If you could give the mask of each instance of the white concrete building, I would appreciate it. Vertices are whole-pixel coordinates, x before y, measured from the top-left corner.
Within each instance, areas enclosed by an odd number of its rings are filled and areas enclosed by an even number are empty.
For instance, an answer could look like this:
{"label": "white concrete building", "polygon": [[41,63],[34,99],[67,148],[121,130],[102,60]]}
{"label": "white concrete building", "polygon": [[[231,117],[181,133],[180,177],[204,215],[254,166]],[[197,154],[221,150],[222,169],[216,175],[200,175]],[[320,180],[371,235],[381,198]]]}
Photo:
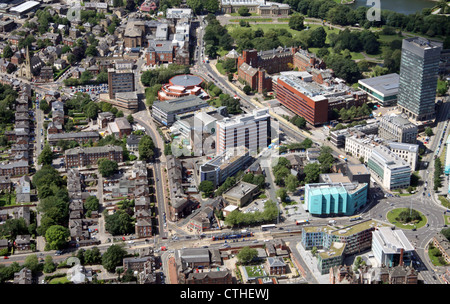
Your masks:
{"label": "white concrete building", "polygon": [[226,118],[221,121],[217,121],[216,126],[216,132],[217,136],[216,143],[216,155],[221,155],[226,151],[240,146],[245,147],[250,151],[250,154],[255,153],[267,147],[270,142],[270,117],[268,108],[254,110],[253,113],[239,115],[232,118]]}
{"label": "white concrete building", "polygon": [[379,265],[383,264],[390,268],[398,265],[401,263],[409,265],[414,252],[414,246],[409,241],[402,230],[393,230],[389,227],[377,227],[372,233],[372,250],[375,258]]}
{"label": "white concrete building", "polygon": [[387,147],[379,146],[374,148],[370,157],[369,157],[367,165],[372,177],[384,188],[388,190],[399,189],[404,189],[410,186],[411,173],[411,169],[408,163],[403,159],[391,151]]}

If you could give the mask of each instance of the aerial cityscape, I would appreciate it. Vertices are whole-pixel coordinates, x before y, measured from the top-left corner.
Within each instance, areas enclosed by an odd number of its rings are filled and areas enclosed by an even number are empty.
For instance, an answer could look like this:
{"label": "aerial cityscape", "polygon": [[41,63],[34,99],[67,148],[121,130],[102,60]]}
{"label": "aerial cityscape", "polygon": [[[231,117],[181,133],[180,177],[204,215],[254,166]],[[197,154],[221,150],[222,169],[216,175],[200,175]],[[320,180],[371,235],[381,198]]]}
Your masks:
{"label": "aerial cityscape", "polygon": [[[187,285],[176,297],[182,299],[273,299],[265,285],[377,285],[442,285],[450,283],[450,37],[450,2],[421,0],[370,1],[348,0],[151,0],[3,0],[0,5],[0,285],[75,285],[118,284]],[[191,284],[236,286],[203,293],[190,289]],[[256,289],[239,290],[240,285]]]}

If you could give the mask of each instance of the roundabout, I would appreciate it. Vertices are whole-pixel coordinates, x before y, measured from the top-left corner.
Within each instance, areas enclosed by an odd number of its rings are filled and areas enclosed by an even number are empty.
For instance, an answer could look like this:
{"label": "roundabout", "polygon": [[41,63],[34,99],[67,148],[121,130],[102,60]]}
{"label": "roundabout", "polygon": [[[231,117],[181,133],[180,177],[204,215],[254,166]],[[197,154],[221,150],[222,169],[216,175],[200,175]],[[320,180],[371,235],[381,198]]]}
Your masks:
{"label": "roundabout", "polygon": [[389,211],[386,216],[387,220],[398,228],[403,229],[408,229],[412,230],[422,228],[427,224],[428,220],[426,216],[421,212],[414,209],[406,208],[396,208]]}

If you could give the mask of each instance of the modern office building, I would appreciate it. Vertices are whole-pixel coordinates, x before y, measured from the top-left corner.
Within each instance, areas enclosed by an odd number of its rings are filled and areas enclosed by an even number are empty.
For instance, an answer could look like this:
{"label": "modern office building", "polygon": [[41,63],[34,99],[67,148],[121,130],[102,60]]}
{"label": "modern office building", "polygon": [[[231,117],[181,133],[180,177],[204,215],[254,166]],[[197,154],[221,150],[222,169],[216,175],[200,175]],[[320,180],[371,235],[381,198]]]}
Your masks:
{"label": "modern office building", "polygon": [[114,68],[108,69],[108,82],[109,98],[113,100],[116,96],[116,93],[123,92],[131,92],[135,91],[135,76],[132,70],[133,62],[117,62]]}
{"label": "modern office building", "polygon": [[244,147],[250,151],[250,153],[258,152],[258,150],[262,150],[270,144],[271,138],[271,128],[269,111],[268,107],[263,109],[256,109],[251,113],[239,115],[232,118],[226,118],[216,123],[216,155],[221,155],[226,151],[238,147]]}
{"label": "modern office building", "polygon": [[367,100],[367,93],[363,91],[356,91],[337,78],[332,78],[325,81],[319,79],[311,73],[305,71],[299,72],[282,72],[279,77],[274,76],[273,85],[277,99],[280,103],[299,116],[305,118],[308,123],[314,126],[324,124],[328,121],[334,111],[338,111],[343,108],[347,109],[353,106],[358,107],[363,105]]}
{"label": "modern office building", "polygon": [[373,231],[372,242],[372,250],[375,258],[380,265],[384,265],[388,267],[392,267],[406,264],[406,265],[410,264],[415,250],[413,246],[405,235],[402,230],[392,230],[391,227],[379,227]]}
{"label": "modern office building", "polygon": [[251,158],[249,155],[249,151],[245,147],[241,146],[240,147],[232,148],[224,152],[220,155],[216,157],[204,164],[199,166],[198,171],[199,183],[206,180],[213,182],[214,186],[217,187],[221,185],[227,178],[233,176],[239,171],[244,169],[246,165],[250,162]]}
{"label": "modern office building", "polygon": [[378,136],[386,140],[398,142],[403,143],[407,143],[416,144],[417,141],[418,127],[407,119],[406,117],[397,115],[386,115],[381,118],[379,125]]}
{"label": "modern office building", "polygon": [[405,38],[402,44],[402,51],[400,67],[400,75],[398,99],[398,105],[403,113],[407,114],[409,118],[418,121],[429,120],[435,118],[435,100],[442,43],[435,42],[421,37]]}
{"label": "modern office building", "polygon": [[411,168],[407,162],[384,146],[379,146],[374,148],[367,164],[373,178],[383,187],[389,190],[406,188],[410,186],[411,172]]}
{"label": "modern office building", "polygon": [[399,78],[400,76],[396,73],[392,73],[381,76],[358,80],[358,87],[362,90],[366,92],[374,101],[378,103],[382,106],[391,106],[397,103],[399,83]]}
{"label": "modern office building", "polygon": [[359,210],[366,205],[367,201],[368,184],[364,183],[338,182],[326,182],[328,183],[306,184],[305,187],[305,208],[312,216],[346,216],[355,214]]}
{"label": "modern office building", "polygon": [[330,268],[341,265],[346,256],[362,252],[370,248],[372,244],[372,234],[375,229],[385,225],[370,219],[361,221],[344,227],[324,226],[305,226],[302,228],[301,243],[306,250],[310,250],[315,247],[320,250],[318,257],[318,270],[323,274],[328,273]]}
{"label": "modern office building", "polygon": [[323,96],[321,88],[315,83],[304,81],[294,76],[288,75],[286,76],[282,76],[277,79],[277,83],[275,87],[276,97],[280,103],[299,116],[305,118],[307,122],[314,126],[323,124],[328,121],[328,99]]}
{"label": "modern office building", "polygon": [[194,95],[189,95],[183,97],[174,99],[157,102],[154,103],[152,107],[152,116],[157,120],[163,124],[169,126],[173,124],[176,119],[176,115],[199,110],[203,108],[208,107],[208,102]]}
{"label": "modern office building", "polygon": [[419,145],[415,144],[403,143],[396,142],[386,141],[372,134],[370,135],[361,134],[360,132],[355,132],[346,137],[345,142],[345,151],[350,154],[356,158],[362,158],[363,162],[368,162],[374,148],[381,145],[386,147],[408,163],[412,170],[416,170],[418,162],[419,149]]}
{"label": "modern office building", "polygon": [[417,169],[419,153],[419,145],[415,144],[411,144],[394,142],[391,142],[387,144],[387,145],[390,150],[391,151],[401,158],[405,160],[409,165],[414,172]]}

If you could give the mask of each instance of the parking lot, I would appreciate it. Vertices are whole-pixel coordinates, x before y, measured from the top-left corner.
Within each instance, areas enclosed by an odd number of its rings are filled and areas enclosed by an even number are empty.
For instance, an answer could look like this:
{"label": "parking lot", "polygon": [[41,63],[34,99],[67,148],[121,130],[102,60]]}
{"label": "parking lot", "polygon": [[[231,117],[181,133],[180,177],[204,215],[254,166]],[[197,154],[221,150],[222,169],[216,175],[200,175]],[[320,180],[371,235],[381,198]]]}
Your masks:
{"label": "parking lot", "polygon": [[108,92],[108,84],[100,84],[98,85],[86,85],[82,86],[70,87],[70,92],[74,94],[80,92],[89,94],[92,97],[90,98],[97,97],[101,94],[104,94]]}

